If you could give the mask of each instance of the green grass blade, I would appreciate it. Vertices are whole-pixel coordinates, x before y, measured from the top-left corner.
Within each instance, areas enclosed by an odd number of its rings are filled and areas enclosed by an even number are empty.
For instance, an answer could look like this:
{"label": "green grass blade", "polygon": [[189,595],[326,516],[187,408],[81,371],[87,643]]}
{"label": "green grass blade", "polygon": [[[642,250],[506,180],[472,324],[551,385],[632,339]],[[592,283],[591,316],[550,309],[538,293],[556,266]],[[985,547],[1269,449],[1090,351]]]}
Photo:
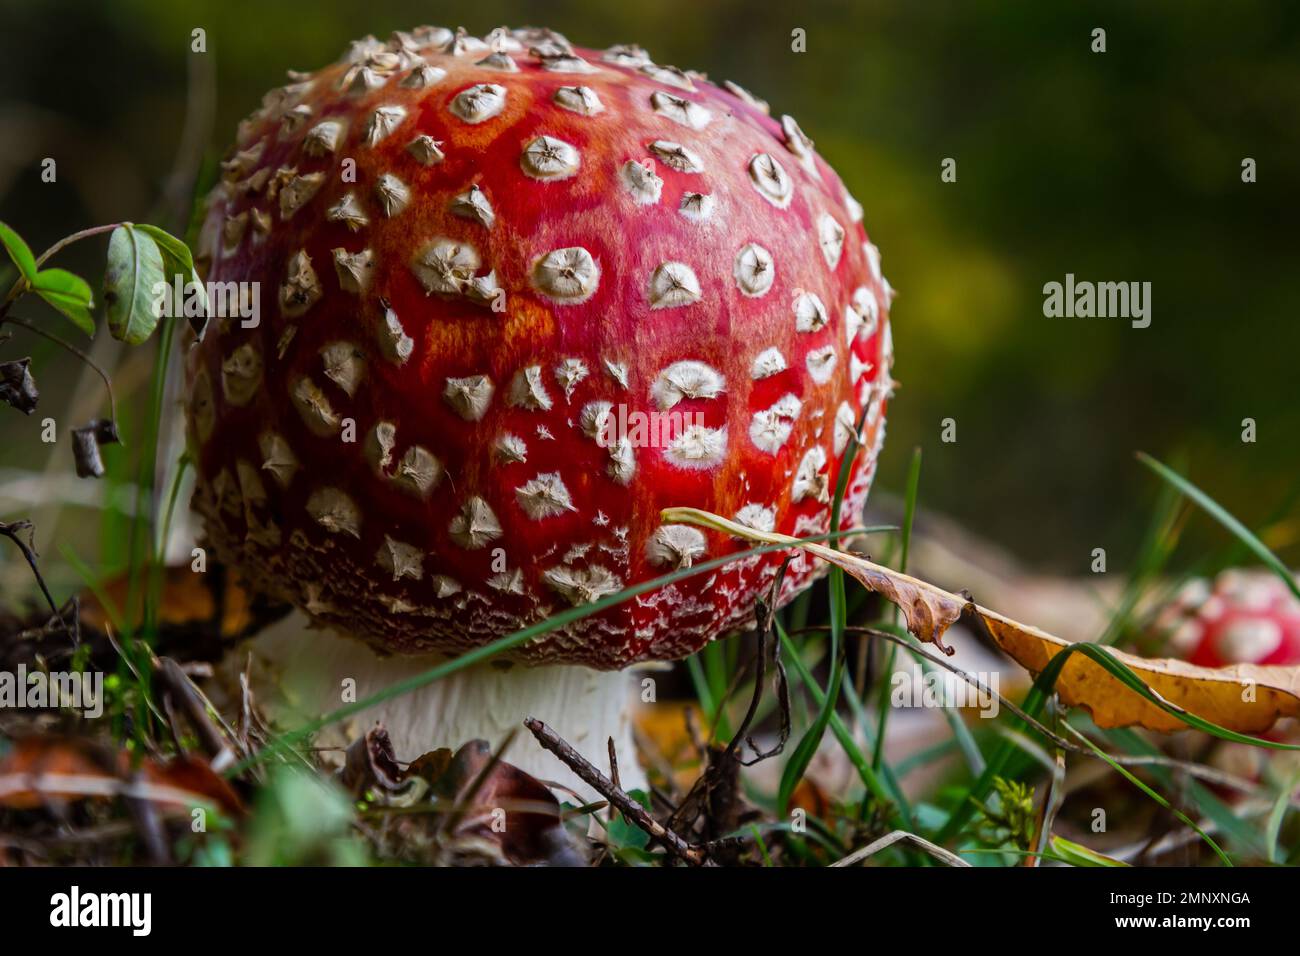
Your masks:
{"label": "green grass blade", "polygon": [[[922,451],[918,446],[913,452],[909,468],[905,497],[904,518],[901,533],[901,551],[898,570],[906,574],[910,549],[910,542],[918,498]],[[873,754],[873,766],[879,768],[883,759],[883,750],[886,737],[889,712],[890,683],[897,658],[897,646],[890,644],[886,664],[881,674],[875,747]],[[895,604],[891,611],[891,623],[898,625],[899,610]]]}
{"label": "green grass blade", "polygon": [[[894,787],[887,788],[838,715],[832,712],[828,725],[853,765],[867,790],[882,803],[895,803],[904,828],[917,833],[916,825],[910,805],[895,781]],[[788,660],[798,678],[807,688],[818,705],[824,704],[827,694],[817,683],[798,654],[798,648],[777,621],[775,626]]]}
{"label": "green grass blade", "polygon": [[1106,855],[1080,844],[1060,836],[1054,835],[1051,839],[1051,845],[1056,857],[1062,861],[1074,866],[1087,867],[1129,867],[1129,864]]}
{"label": "green grass blade", "polygon": [[[953,733],[955,742],[972,773],[978,777],[983,771],[986,764],[983,754],[974,736],[956,708],[944,707],[943,715]],[[892,633],[901,638],[915,644],[917,639],[900,625],[881,622],[876,625],[880,630]],[[938,669],[914,648],[911,652],[925,675],[937,672]],[[865,711],[860,718],[865,721]]]}
{"label": "green grass blade", "polygon": [[1178,819],[1197,833],[1200,837],[1216,854],[1226,866],[1233,866],[1231,859],[1202,828],[1162,796],[1139,779],[1125,767],[1092,742],[1088,737],[1084,736],[1079,739],[1117,772],[1158,804],[1173,813]]}
{"label": "green grass blade", "polygon": [[1111,615],[1104,632],[1097,640],[1098,644],[1113,645],[1131,630],[1137,607],[1172,555],[1177,543],[1177,533],[1182,497],[1175,488],[1165,485],[1160,489],[1151,519],[1146,530],[1133,569],[1128,578],[1118,607]]}
{"label": "green grass blade", "polygon": [[[854,689],[851,681],[846,681],[843,686],[843,693],[858,727],[866,741],[868,747],[874,751],[874,741],[872,729],[865,719],[865,709]],[[883,761],[878,768],[872,767],[883,780],[894,800],[906,807],[909,803],[898,782],[901,776],[889,762]],[[847,729],[850,739],[855,739]],[[861,809],[866,811],[865,804]]]}
{"label": "green grass blade", "polygon": [[786,814],[791,796],[812,761],[834,713],[844,673],[843,636],[846,608],[843,571],[838,568],[832,568],[828,581],[830,593],[831,615],[830,642],[831,668],[827,691],[818,702],[819,709],[812,725],[800,740],[784,768],[778,791],[777,812],[780,817]]}
{"label": "green grass blade", "polygon": [[[1224,740],[1272,749],[1295,751],[1300,750],[1300,745],[1287,744],[1253,737],[1227,729],[1172,705],[1158,696],[1130,669],[1104,648],[1084,641],[1064,648],[1053,657],[1036,680],[1021,708],[1030,716],[1037,718],[1053,689],[1068,658],[1075,653],[1082,654],[1099,665],[1127,687],[1188,725]],[[970,792],[970,799],[959,804],[940,833],[938,842],[942,843],[956,835],[968,820],[975,806],[983,803],[991,790],[994,778],[1001,773],[1015,748],[1014,744],[1005,741]],[[1013,714],[1012,718],[1020,723],[1019,716]]]}
{"label": "green grass blade", "polygon": [[[1258,832],[1204,785],[1196,780],[1177,780],[1169,767],[1150,764],[1143,769],[1165,789],[1180,788],[1185,801],[1192,805],[1200,815],[1210,820],[1221,834],[1231,840],[1238,849],[1256,857],[1266,857],[1267,849]],[[1165,756],[1160,748],[1132,730],[1121,728],[1102,732],[1107,740],[1126,753],[1143,756]]]}
{"label": "green grass blade", "polygon": [[751,823],[749,827],[751,833],[755,841],[756,846],[760,852],[761,857],[764,867],[771,867],[774,865],[759,828],[756,824]]}
{"label": "green grass blade", "polygon": [[934,761],[943,759],[960,749],[958,742],[950,738],[915,752],[897,763],[895,767],[897,775],[901,778],[905,777],[912,771],[928,765]]}
{"label": "green grass blade", "polygon": [[119,633],[123,632],[124,615],[103,588],[100,578],[80,556],[68,544],[60,544],[59,549],[65,559],[99,603],[109,621]]}
{"label": "green grass blade", "polygon": [[[847,623],[847,602],[844,571],[833,565],[828,575],[828,588],[830,600],[830,650],[831,670],[825,698],[812,725],[799,742],[784,769],[778,791],[778,814],[784,816],[791,796],[815,754],[835,711],[844,677],[844,629]],[[841,461],[831,508],[830,529],[839,529],[844,498],[860,446],[859,437],[870,406],[863,408]]]}
{"label": "green grass blade", "polygon": [[1265,832],[1265,841],[1267,858],[1270,863],[1277,863],[1282,849],[1279,843],[1280,832],[1284,818],[1291,805],[1291,797],[1297,786],[1300,786],[1300,769],[1297,769],[1284,781],[1267,821]]}
{"label": "green grass blade", "polygon": [[1137,457],[1141,462],[1188,497],[1230,532],[1258,558],[1284,581],[1296,597],[1300,599],[1300,585],[1285,564],[1243,524],[1204,492],[1181,475],[1145,453],[1138,453]]}
{"label": "green grass blade", "polygon": [[[138,467],[135,506],[128,544],[129,561],[127,615],[131,622],[141,594],[141,575],[147,569],[152,575],[155,556],[152,545],[153,535],[158,523],[154,493],[166,383],[177,319],[164,320],[157,345],[145,434],[141,446],[142,450]],[[157,620],[156,596],[147,588],[144,595],[143,631],[147,639],[152,640]]]}
{"label": "green grass blade", "polygon": [[691,679],[696,698],[706,719],[710,719],[715,710],[716,705],[701,658],[701,654],[697,652],[686,660],[687,671]]}
{"label": "green grass blade", "polygon": [[731,739],[730,722],[727,716],[728,691],[729,687],[728,670],[724,643],[718,641],[713,641],[705,646],[696,656],[703,665],[703,672],[709,691],[712,706],[704,712],[708,715],[708,731],[711,740]]}

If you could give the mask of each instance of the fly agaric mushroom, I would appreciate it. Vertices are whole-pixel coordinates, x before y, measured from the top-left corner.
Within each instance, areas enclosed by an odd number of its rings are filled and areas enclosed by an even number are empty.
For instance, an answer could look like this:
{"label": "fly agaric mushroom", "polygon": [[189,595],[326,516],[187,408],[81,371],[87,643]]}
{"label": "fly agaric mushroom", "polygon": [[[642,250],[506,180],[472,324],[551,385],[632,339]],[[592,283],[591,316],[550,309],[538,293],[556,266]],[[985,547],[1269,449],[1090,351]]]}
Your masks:
{"label": "fly agaric mushroom", "polygon": [[[1167,636],[1169,649],[1178,657],[1196,665],[1217,668],[1236,664],[1300,666],[1300,601],[1275,573],[1262,569],[1231,569],[1221,572],[1212,583],[1198,578],[1187,583],[1170,603],[1161,609],[1154,622],[1155,633]],[[1230,742],[1217,744],[1209,762],[1242,778],[1259,780],[1268,761],[1295,762],[1295,756]],[[1275,728],[1263,735],[1269,740],[1295,740],[1295,729]]]}
{"label": "fly agaric mushroom", "polygon": [[[660,522],[662,507],[696,505],[763,529],[807,536],[828,531],[836,477],[858,421],[865,422],[839,523],[855,527],[873,475],[891,386],[890,289],[861,223],[862,209],[792,118],[770,119],[766,105],[735,85],[655,63],[637,46],[582,50],[550,30],[496,30],[482,40],[438,27],[353,43],[340,61],[315,73],[294,73],[243,123],[212,198],[199,253],[210,283],[259,283],[275,295],[258,328],[217,318],[190,355],[188,421],[198,474],[194,502],[213,553],[344,638],[291,625],[260,643],[282,673],[316,664],[328,672],[322,695],[299,700],[307,711],[338,707],[340,678],[354,678],[360,695],[556,613],[746,545],[719,533]],[[619,668],[682,657],[753,620],[755,598],[771,587],[784,556],[772,553],[685,580],[547,634],[509,654],[510,667],[479,666],[368,712],[385,723],[401,758],[480,736],[495,740],[532,712],[586,752],[602,752],[608,735],[628,750],[627,687]],[[801,560],[792,565],[779,598],[786,601],[823,570]],[[514,751],[511,761],[553,777],[555,765]]]}
{"label": "fly agaric mushroom", "polygon": [[1212,584],[1198,578],[1183,586],[1176,598],[1163,608],[1155,621],[1156,632],[1168,635],[1171,651],[1194,665],[1217,668],[1234,664],[1300,665],[1300,602],[1281,579],[1270,571],[1231,569],[1219,574]]}

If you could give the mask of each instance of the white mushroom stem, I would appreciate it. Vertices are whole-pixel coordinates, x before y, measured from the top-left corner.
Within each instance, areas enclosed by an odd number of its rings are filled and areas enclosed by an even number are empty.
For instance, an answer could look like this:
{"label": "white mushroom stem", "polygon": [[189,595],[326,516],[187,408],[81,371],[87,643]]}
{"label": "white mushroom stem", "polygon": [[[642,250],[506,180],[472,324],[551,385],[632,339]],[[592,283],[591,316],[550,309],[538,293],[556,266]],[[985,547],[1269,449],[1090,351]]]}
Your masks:
{"label": "white mushroom stem", "polygon": [[[614,738],[622,787],[626,790],[646,788],[645,774],[637,760],[632,733],[633,710],[638,699],[635,682],[627,672],[600,671],[578,666],[506,667],[489,663],[476,665],[365,710],[317,734],[315,747],[343,748],[379,722],[388,730],[397,758],[405,763],[442,746],[455,749],[472,740],[485,739],[496,750],[512,730],[518,733],[503,759],[539,779],[570,787],[588,801],[600,798],[556,757],[541,748],[522,723],[529,715],[543,721],[608,776],[608,738]],[[378,656],[363,643],[311,625],[306,616],[297,611],[262,632],[232,656],[230,663],[242,670],[249,651],[253,658],[253,688],[258,704],[279,729],[291,729],[355,700],[360,700],[447,660],[439,656]],[[559,799],[574,801],[561,791]]]}

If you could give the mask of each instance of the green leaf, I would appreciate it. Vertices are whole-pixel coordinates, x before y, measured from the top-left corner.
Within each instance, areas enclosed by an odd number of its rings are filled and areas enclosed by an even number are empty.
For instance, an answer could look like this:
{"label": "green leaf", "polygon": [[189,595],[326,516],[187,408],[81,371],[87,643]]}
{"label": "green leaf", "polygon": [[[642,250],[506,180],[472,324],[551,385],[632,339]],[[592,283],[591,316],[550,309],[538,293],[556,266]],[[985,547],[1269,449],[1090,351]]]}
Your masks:
{"label": "green leaf", "polygon": [[[206,288],[197,275],[194,265],[191,251],[185,243],[159,227],[148,224],[139,224],[134,227],[152,238],[157,245],[163,257],[164,275],[169,284],[175,285],[175,277],[180,276],[182,286],[192,285],[197,290],[203,313],[199,321],[189,316],[191,327],[200,334],[206,322],[209,309]],[[177,305],[175,315],[181,315],[180,306]]]}
{"label": "green leaf", "polygon": [[53,268],[39,271],[31,284],[36,291],[47,291],[72,297],[80,301],[89,308],[93,308],[93,293],[88,283],[79,276],[61,268]]}
{"label": "green leaf", "polygon": [[830,638],[831,670],[825,695],[819,702],[820,707],[814,722],[799,741],[785,767],[779,784],[777,801],[778,815],[785,816],[792,797],[817,751],[834,712],[844,673],[842,645],[845,609],[845,594],[843,570],[832,567],[829,578],[831,627]]}
{"label": "green leaf", "polygon": [[136,224],[134,228],[150,237],[158,247],[163,259],[165,277],[171,283],[178,274],[184,283],[198,282],[191,251],[184,242],[158,227],[148,224]]}
{"label": "green leaf", "polygon": [[50,305],[68,318],[82,331],[89,337],[93,337],[95,329],[95,322],[92,314],[85,304],[71,297],[57,293],[38,290],[37,294]]}
{"label": "green leaf", "polygon": [[22,277],[31,283],[37,272],[37,268],[34,257],[28,245],[11,227],[0,220],[0,241],[17,267]]}
{"label": "green leaf", "polygon": [[93,337],[95,329],[94,319],[91,312],[94,306],[92,290],[84,279],[63,269],[53,268],[38,272],[31,283],[34,291],[45,301],[70,319],[86,334]]}
{"label": "green leaf", "polygon": [[168,278],[176,274],[180,274],[188,278],[194,274],[194,266],[191,252],[185,243],[159,227],[149,224],[136,224],[133,228],[151,237],[164,255],[164,262],[169,257],[178,265],[175,274],[169,271]]}
{"label": "green leaf", "polygon": [[[617,848],[628,848],[643,850],[648,847],[649,835],[639,827],[627,821],[620,812],[609,824],[607,828],[607,835],[611,845]],[[628,792],[630,796],[648,810],[650,809],[649,796],[642,791],[634,790]]]}
{"label": "green leaf", "polygon": [[157,326],[160,316],[154,307],[155,287],[166,284],[163,256],[157,244],[151,236],[126,223],[113,231],[110,239],[104,283],[104,293],[109,329],[114,338],[136,346],[147,340]]}
{"label": "green leaf", "polygon": [[1129,867],[1126,863],[1059,836],[1053,836],[1051,842],[1052,847],[1058,857],[1071,865],[1086,867]]}

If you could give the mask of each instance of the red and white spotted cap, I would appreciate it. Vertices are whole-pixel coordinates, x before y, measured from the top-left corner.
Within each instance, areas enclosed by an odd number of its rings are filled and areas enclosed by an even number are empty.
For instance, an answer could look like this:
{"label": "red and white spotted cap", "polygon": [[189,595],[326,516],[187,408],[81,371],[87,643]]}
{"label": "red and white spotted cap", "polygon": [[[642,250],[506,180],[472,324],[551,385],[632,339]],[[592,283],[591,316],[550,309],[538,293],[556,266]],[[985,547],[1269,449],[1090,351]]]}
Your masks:
{"label": "red and white spotted cap", "polygon": [[[828,531],[836,472],[863,411],[863,446],[842,511],[842,527],[855,525],[873,475],[891,386],[890,289],[861,223],[863,212],[791,117],[769,118],[767,106],[737,86],[653,62],[639,47],[582,50],[551,31],[498,29],[481,39],[435,27],[354,42],[340,61],[314,73],[294,73],[242,125],[211,203],[199,252],[209,283],[261,283],[261,325],[216,318],[190,356],[188,419],[199,477],[194,502],[216,555],[243,568],[249,580],[382,651],[461,652],[559,611],[745,545],[724,535],[660,522],[664,506],[698,506],[762,529],[804,535]],[[699,576],[574,624],[516,652],[515,659],[618,668],[639,660],[679,658],[752,617],[755,597],[771,584],[783,556],[774,554]],[[809,584],[818,569],[796,565],[782,598]]]}
{"label": "red and white spotted cap", "polygon": [[1259,569],[1230,569],[1219,574],[1212,583],[1197,578],[1184,586],[1175,600],[1161,611],[1155,622],[1157,632],[1168,635],[1170,651],[1190,663],[1210,667],[1220,667],[1233,664],[1290,665],[1300,664],[1300,602],[1283,581],[1270,571]]}

